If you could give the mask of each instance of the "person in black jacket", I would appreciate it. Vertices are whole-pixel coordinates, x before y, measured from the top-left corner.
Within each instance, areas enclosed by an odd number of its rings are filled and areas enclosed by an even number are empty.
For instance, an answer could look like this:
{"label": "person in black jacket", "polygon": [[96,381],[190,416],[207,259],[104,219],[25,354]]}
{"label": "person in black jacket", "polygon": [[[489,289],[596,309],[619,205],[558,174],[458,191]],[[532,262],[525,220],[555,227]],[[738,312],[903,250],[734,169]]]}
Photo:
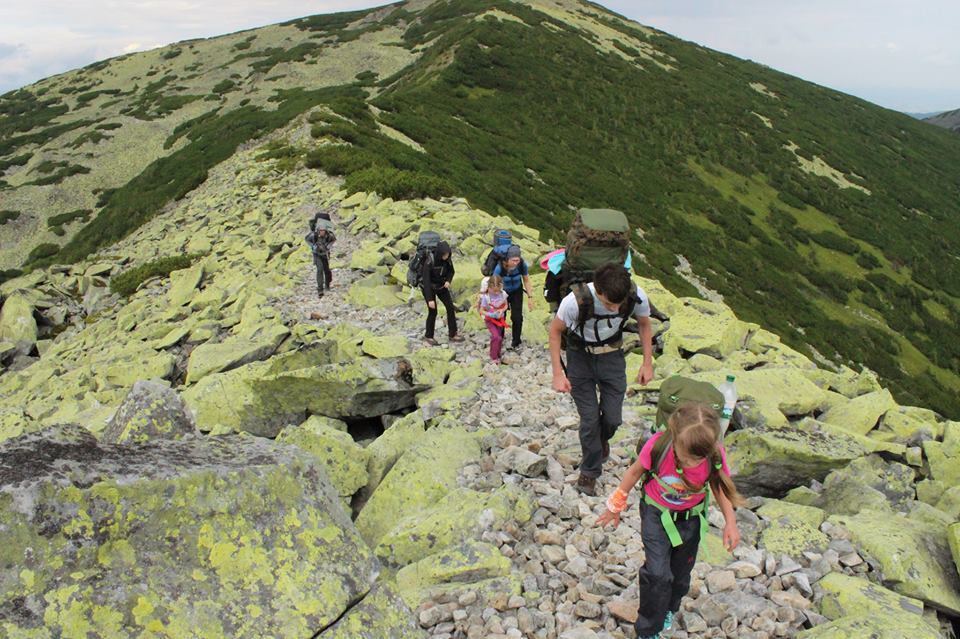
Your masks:
{"label": "person in black jacket", "polygon": [[425,341],[432,345],[438,344],[434,338],[436,318],[438,313],[436,303],[437,299],[441,300],[446,310],[450,342],[460,342],[464,339],[458,334],[456,317],[450,287],[455,271],[451,256],[451,250],[449,244],[441,241],[433,251],[432,259],[424,259],[421,269],[422,292],[427,303],[428,309],[426,324]]}

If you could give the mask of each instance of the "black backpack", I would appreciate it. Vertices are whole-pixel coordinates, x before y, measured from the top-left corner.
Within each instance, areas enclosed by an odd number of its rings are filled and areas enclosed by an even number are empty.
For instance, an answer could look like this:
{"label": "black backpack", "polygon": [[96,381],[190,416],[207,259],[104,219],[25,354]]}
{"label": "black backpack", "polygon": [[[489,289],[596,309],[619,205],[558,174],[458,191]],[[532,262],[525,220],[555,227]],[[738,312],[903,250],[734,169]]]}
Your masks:
{"label": "black backpack", "polygon": [[417,248],[409,263],[407,275],[407,284],[413,288],[417,288],[421,287],[422,283],[421,273],[424,260],[427,260],[432,263],[434,249],[438,246],[442,239],[439,234],[433,231],[425,231],[419,234]]}

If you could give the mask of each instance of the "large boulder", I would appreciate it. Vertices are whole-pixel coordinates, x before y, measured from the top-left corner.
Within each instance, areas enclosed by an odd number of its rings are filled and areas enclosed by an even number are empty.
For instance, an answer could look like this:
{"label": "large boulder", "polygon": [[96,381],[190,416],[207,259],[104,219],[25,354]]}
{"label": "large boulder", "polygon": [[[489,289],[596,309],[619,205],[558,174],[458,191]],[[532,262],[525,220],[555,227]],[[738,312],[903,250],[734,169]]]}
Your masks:
{"label": "large boulder", "polygon": [[953,562],[945,526],[903,517],[887,511],[863,510],[854,515],[834,515],[827,521],[843,526],[849,530],[854,541],[879,564],[886,584],[901,594],[918,599],[935,608],[953,616],[960,615],[960,576]]}
{"label": "large boulder", "polygon": [[134,385],[108,424],[100,439],[108,443],[143,443],[158,439],[178,439],[196,432],[195,424],[191,415],[177,392],[161,383],[153,381],[139,381]]}
{"label": "large boulder", "polygon": [[672,312],[670,330],[664,334],[664,351],[689,356],[701,353],[723,360],[734,351],[742,347],[748,332],[748,326],[737,319],[729,309],[721,304],[692,298],[687,298]]}
{"label": "large boulder", "polygon": [[877,455],[871,455],[856,460],[828,475],[816,504],[831,514],[854,514],[865,508],[881,511],[895,509],[906,511],[915,494],[914,482],[916,474],[913,469],[903,464],[887,461]]}
{"label": "large boulder", "polygon": [[6,299],[0,311],[0,342],[7,342],[19,354],[26,355],[31,352],[38,339],[38,328],[33,313],[34,309],[28,298],[24,294],[15,293]]}
{"label": "large boulder", "polygon": [[960,522],[951,525],[948,529],[948,540],[956,568],[960,573]]}
{"label": "large boulder", "polygon": [[379,582],[362,601],[350,609],[348,613],[334,624],[319,634],[315,639],[426,639],[427,635],[426,631],[420,628],[413,613],[390,584]]}
{"label": "large boulder", "polygon": [[898,610],[889,610],[881,612],[858,614],[841,618],[798,633],[795,639],[847,639],[858,638],[881,639],[942,639],[942,635],[918,615],[903,614]]}
{"label": "large boulder", "polygon": [[339,419],[374,417],[403,410],[414,405],[414,397],[426,387],[410,384],[411,366],[405,359],[394,358],[377,360],[363,357],[342,363],[329,363],[331,358],[324,343],[319,342],[304,351],[273,358],[266,362],[254,363],[228,372],[209,375],[183,393],[184,399],[194,412],[199,429],[206,431],[213,429],[243,431],[274,438],[285,425],[302,423],[307,414],[318,414]]}
{"label": "large boulder", "polygon": [[321,466],[294,448],[251,437],[233,436],[156,441],[140,445],[102,445],[80,426],[53,427],[0,444],[0,571],[0,635],[12,636],[108,638],[156,636],[270,637],[310,637],[339,619],[370,590],[379,569],[376,560],[351,523]]}
{"label": "large boulder", "polygon": [[200,344],[193,350],[188,361],[186,383],[193,384],[209,374],[233,369],[248,363],[265,359],[275,352],[277,348],[289,333],[289,328],[278,322],[251,337],[233,336],[220,343]]}
{"label": "large boulder", "polygon": [[826,518],[826,513],[818,508],[790,503],[785,501],[768,500],[756,513],[769,522],[761,534],[761,544],[768,553],[785,554],[795,557],[801,556],[803,552],[810,550],[824,550],[830,542],[827,536],[820,531],[820,526]]}
{"label": "large boulder", "polygon": [[819,419],[824,422],[834,424],[847,430],[861,434],[866,434],[875,428],[879,420],[889,411],[894,410],[898,407],[889,390],[884,389],[859,396],[845,403],[840,404],[827,410]]}
{"label": "large boulder", "polygon": [[402,524],[402,520],[427,512],[457,486],[457,477],[462,466],[469,462],[480,458],[480,446],[477,434],[468,432],[459,426],[433,428],[427,432],[418,443],[407,450],[393,466],[373,493],[356,520],[356,525],[365,539],[371,547],[376,547],[385,536]]}
{"label": "large boulder", "polygon": [[865,448],[850,437],[822,432],[812,429],[775,429],[761,428],[736,431],[727,436],[726,442],[737,485],[744,492],[752,495],[779,496],[796,486],[808,484],[812,480],[822,481],[831,470],[842,467],[867,452]]}
{"label": "large boulder", "polygon": [[943,436],[943,424],[938,418],[936,413],[928,409],[916,407],[898,407],[887,411],[882,420],[879,431],[883,433],[890,433],[894,440],[900,443],[912,446],[918,445],[924,441],[935,439]]}
{"label": "large boulder", "polygon": [[347,500],[367,483],[367,451],[358,445],[348,433],[313,420],[309,420],[300,425],[288,427],[281,431],[277,437],[277,441],[294,445],[317,458],[323,463],[334,487],[343,499]]}
{"label": "large boulder", "polygon": [[829,619],[834,620],[853,615],[883,615],[888,614],[921,616],[923,612],[923,603],[918,600],[902,595],[862,578],[853,577],[837,572],[826,574],[816,585],[823,593],[821,601],[821,613]]}

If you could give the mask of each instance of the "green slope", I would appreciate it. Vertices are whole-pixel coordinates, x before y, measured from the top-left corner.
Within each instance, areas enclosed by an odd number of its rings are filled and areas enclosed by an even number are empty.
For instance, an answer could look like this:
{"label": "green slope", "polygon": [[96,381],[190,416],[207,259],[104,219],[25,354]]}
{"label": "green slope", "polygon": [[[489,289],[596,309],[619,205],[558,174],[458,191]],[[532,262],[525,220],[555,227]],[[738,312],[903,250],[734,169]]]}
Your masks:
{"label": "green slope", "polygon": [[[181,128],[193,118],[207,117],[171,151],[182,154],[199,140],[233,130],[242,95],[255,101],[249,117],[259,123],[278,103],[296,113],[325,102],[332,108],[315,112],[313,138],[301,148],[275,151],[346,176],[349,190],[377,189],[392,195],[459,193],[490,212],[505,212],[560,239],[575,206],[617,207],[627,212],[639,232],[635,246],[646,258],[640,269],[682,293],[693,289],[675,270],[678,254],[688,258],[697,276],[723,295],[740,316],[778,332],[790,343],[838,362],[862,362],[881,373],[904,403],[927,404],[949,415],[960,416],[960,347],[952,321],[960,307],[960,176],[947,168],[960,165],[960,138],[874,105],[631,23],[595,5],[569,0],[418,0],[375,13],[315,17],[270,29],[288,34],[261,47],[258,30],[200,44],[231,43],[231,56],[258,55],[233,61],[230,74],[206,63],[190,91],[170,91],[169,83],[125,98],[98,96],[92,100],[124,99],[154,115],[167,109]],[[106,198],[85,234],[76,235],[59,257],[76,257],[160,210],[119,208]],[[395,54],[390,64],[356,65],[325,94],[306,82],[312,60],[325,60],[350,48]],[[95,125],[77,125],[71,134],[44,131],[75,124],[55,102],[16,118],[41,118],[25,135],[75,136],[94,130]],[[9,145],[10,136],[0,131],[0,162],[16,162],[38,145]],[[178,195],[193,184],[185,177],[161,190],[158,201]],[[201,161],[187,154],[188,174],[202,180]],[[67,99],[73,119],[87,115]],[[158,172],[132,178],[161,183]],[[262,76],[285,75],[274,88]],[[95,208],[85,201],[62,211]],[[263,125],[235,135],[256,135]]]}

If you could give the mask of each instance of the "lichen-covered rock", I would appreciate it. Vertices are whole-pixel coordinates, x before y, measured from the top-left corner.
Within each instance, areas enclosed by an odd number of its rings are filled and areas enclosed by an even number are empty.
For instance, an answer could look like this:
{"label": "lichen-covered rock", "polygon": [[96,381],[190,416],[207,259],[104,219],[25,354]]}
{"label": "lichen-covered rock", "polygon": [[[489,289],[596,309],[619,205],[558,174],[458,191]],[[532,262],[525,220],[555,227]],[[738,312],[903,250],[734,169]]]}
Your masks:
{"label": "lichen-covered rock", "polygon": [[38,339],[38,327],[33,314],[33,306],[25,295],[18,292],[9,296],[4,302],[0,314],[0,341],[4,341],[11,345],[16,352],[25,355],[30,353]]}
{"label": "lichen-covered rock", "polygon": [[664,351],[692,355],[699,352],[719,359],[723,359],[742,346],[747,334],[747,325],[737,319],[729,309],[723,305],[693,298],[688,298],[671,313],[671,327],[664,337]]}
{"label": "lichen-covered rock", "polygon": [[851,438],[811,430],[789,429],[749,429],[733,432],[727,436],[726,442],[737,486],[748,494],[771,496],[780,495],[794,487],[807,484],[814,479],[821,481],[831,470],[841,467],[866,453],[865,449]]}
{"label": "lichen-covered rock", "polygon": [[173,373],[176,361],[175,356],[170,353],[164,352],[157,353],[149,350],[119,356],[115,359],[108,360],[104,365],[95,367],[95,372],[102,375],[102,380],[115,387],[130,388],[138,381],[145,380],[169,379]]}
{"label": "lichen-covered rock", "polygon": [[363,342],[362,347],[363,352],[368,355],[377,358],[401,357],[410,354],[407,337],[400,335],[388,335],[384,336],[367,337]]}
{"label": "lichen-covered rock", "polygon": [[351,608],[344,617],[318,635],[315,639],[426,639],[427,633],[419,627],[411,610],[390,584],[379,581],[360,603]]}
{"label": "lichen-covered rock", "polygon": [[960,485],[960,451],[954,451],[945,437],[945,442],[929,441],[922,442],[925,456],[929,464],[932,478],[948,485]]}
{"label": "lichen-covered rock", "polygon": [[410,366],[404,359],[375,360],[368,358],[338,364],[310,365],[321,358],[310,358],[300,351],[289,356],[252,364],[228,372],[208,375],[182,393],[184,399],[195,415],[198,427],[206,432],[218,427],[236,431],[246,431],[256,435],[274,437],[285,425],[301,423],[307,414],[321,414],[337,418],[353,418],[374,417],[403,410],[414,405],[414,396],[425,388],[408,382]]}
{"label": "lichen-covered rock", "polygon": [[445,383],[418,395],[416,402],[421,411],[423,418],[428,420],[444,412],[454,411],[464,403],[476,397],[481,385],[483,362],[478,359],[467,365],[455,368],[450,374]]}
{"label": "lichen-covered rock", "polygon": [[309,637],[329,625],[368,592],[379,570],[375,558],[360,538],[320,466],[294,448],[251,437],[186,438],[123,446],[100,444],[80,426],[50,428],[0,444],[0,530],[4,530],[0,553],[0,635],[12,637],[83,637],[87,639],[130,637],[238,637],[242,636]]}
{"label": "lichen-covered rock", "polygon": [[154,381],[138,381],[127,395],[101,436],[101,441],[109,443],[142,443],[159,439],[178,439],[196,432],[195,424],[191,415],[177,392],[165,385]]}
{"label": "lichen-covered rock", "polygon": [[422,348],[415,352],[409,359],[413,368],[413,383],[435,386],[443,384],[451,373],[458,368],[458,364],[454,361],[456,354],[452,349],[440,347]]}
{"label": "lichen-covered rock", "polygon": [[777,500],[768,500],[756,513],[770,523],[761,534],[761,543],[768,553],[785,554],[795,557],[801,556],[804,551],[822,549],[827,547],[829,540],[819,529],[827,514],[821,509]]}
{"label": "lichen-covered rock", "polygon": [[897,592],[923,601],[933,607],[952,615],[960,615],[960,576],[952,559],[946,527],[918,521],[886,512],[863,510],[853,515],[834,515],[827,520],[848,529],[856,543],[870,556],[879,563],[885,582]]}
{"label": "lichen-covered rock", "polygon": [[367,468],[368,480],[366,485],[360,492],[361,503],[365,503],[377,488],[382,480],[407,450],[423,440],[426,426],[424,421],[418,412],[413,412],[395,422],[379,437],[367,447],[368,459]]}
{"label": "lichen-covered rock", "polygon": [[294,445],[317,458],[322,462],[332,483],[342,498],[348,499],[363,486],[367,484],[367,451],[354,442],[353,438],[346,432],[332,428],[327,425],[310,420],[298,426],[288,427],[282,430],[277,437],[277,441]]}
{"label": "lichen-covered rock", "polygon": [[940,438],[943,434],[943,425],[939,420],[936,413],[928,409],[916,407],[898,407],[887,411],[882,420],[879,431],[892,434],[895,441],[908,445],[918,445],[924,441]]}
{"label": "lichen-covered rock", "polygon": [[375,308],[384,308],[404,305],[407,298],[399,286],[391,285],[366,286],[358,283],[350,287],[347,298],[352,303],[359,306]]}
{"label": "lichen-covered rock", "polygon": [[857,614],[832,621],[801,632],[796,635],[796,639],[849,639],[858,638],[881,639],[942,639],[941,635],[919,615],[903,614],[897,610],[881,613]]}
{"label": "lichen-covered rock", "polygon": [[457,487],[457,478],[460,468],[467,463],[480,458],[480,448],[477,435],[458,426],[430,429],[418,443],[407,450],[382,480],[356,519],[357,528],[371,547],[376,547],[382,538],[395,528],[403,518],[416,516],[429,510],[452,490]]}
{"label": "lichen-covered rock", "polygon": [[202,264],[170,273],[170,287],[168,293],[168,299],[171,306],[176,307],[186,305],[192,298],[204,275]]}
{"label": "lichen-covered rock", "polygon": [[879,420],[885,413],[898,407],[889,390],[884,389],[856,397],[845,404],[833,407],[820,416],[820,421],[835,424],[847,430],[865,435],[876,427]]}
{"label": "lichen-covered rock", "polygon": [[322,426],[344,432],[348,432],[348,427],[347,423],[341,420],[335,419],[320,415],[311,415],[301,426],[313,429]]}
{"label": "lichen-covered rock", "polygon": [[948,541],[952,554],[955,566],[958,572],[960,572],[960,522],[951,524],[948,530]]}
{"label": "lichen-covered rock", "polygon": [[[822,407],[827,399],[827,393],[809,380],[801,369],[795,367],[769,366],[748,371],[743,371],[736,374],[736,385],[740,399],[738,405],[743,414],[746,425],[750,427],[769,427],[776,428],[789,426],[788,418],[810,415]],[[711,371],[694,374],[690,377],[718,386],[723,382],[728,371]]]}
{"label": "lichen-covered rock", "polygon": [[261,332],[256,338],[232,337],[220,343],[198,345],[192,352],[188,362],[186,384],[193,384],[210,374],[230,370],[251,362],[263,360],[275,352],[282,340],[289,334],[289,330],[279,323],[273,330]]}
{"label": "lichen-covered rock", "polygon": [[923,602],[903,595],[861,578],[853,577],[839,573],[829,573],[818,582],[818,587],[824,594],[821,603],[821,613],[829,619],[834,620],[850,615],[874,615],[895,614],[899,615],[910,614],[920,617],[923,612]]}
{"label": "lichen-covered rock", "polygon": [[877,455],[871,455],[855,460],[846,466],[831,473],[826,479],[818,501],[816,505],[832,514],[854,514],[865,508],[871,508],[878,511],[896,508],[904,511],[915,495],[914,481],[916,474],[913,469],[903,464],[888,462]]}
{"label": "lichen-covered rock", "polygon": [[477,539],[484,531],[501,529],[504,524],[511,522],[521,525],[528,521],[532,513],[532,504],[529,496],[516,487],[504,486],[490,494],[462,488],[455,488],[426,511],[417,513],[402,520],[380,539],[374,553],[388,566],[401,567],[469,539]]}
{"label": "lichen-covered rock", "polygon": [[468,541],[455,547],[449,548],[402,568],[396,575],[397,586],[403,600],[413,608],[422,602],[442,594],[467,590],[477,591],[486,596],[497,593],[519,594],[521,586],[518,578],[511,576],[511,561],[501,554],[497,547],[484,542]]}

